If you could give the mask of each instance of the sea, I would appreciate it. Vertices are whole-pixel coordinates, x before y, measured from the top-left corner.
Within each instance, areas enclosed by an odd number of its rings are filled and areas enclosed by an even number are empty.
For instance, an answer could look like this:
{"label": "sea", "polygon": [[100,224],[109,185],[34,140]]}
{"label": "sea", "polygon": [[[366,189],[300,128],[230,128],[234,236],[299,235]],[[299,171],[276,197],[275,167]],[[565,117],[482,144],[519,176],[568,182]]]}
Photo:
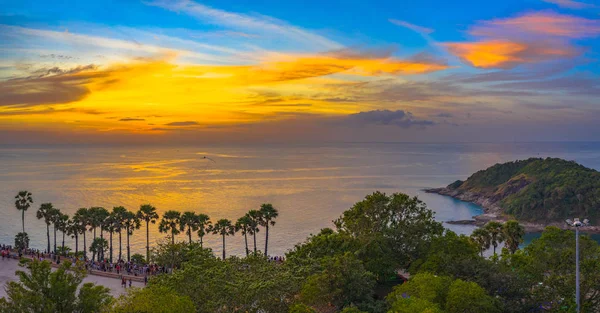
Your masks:
{"label": "sea", "polygon": [[[435,218],[440,221],[468,219],[483,212],[479,206],[447,197],[423,192],[424,188],[441,187],[497,163],[533,157],[557,157],[575,161],[600,171],[600,142],[547,142],[527,143],[511,142],[507,143],[360,143],[304,144],[181,146],[0,146],[0,243],[13,244],[15,234],[21,230],[21,215],[14,205],[14,198],[19,190],[28,190],[33,194],[34,204],[25,214],[25,228],[31,239],[31,247],[44,250],[46,246],[46,225],[34,214],[41,204],[49,202],[71,216],[80,207],[102,206],[109,210],[118,205],[134,211],[147,202],[156,207],[159,215],[168,210],[189,211],[208,214],[213,221],[223,218],[235,220],[264,203],[271,203],[280,213],[269,233],[269,255],[282,255],[325,227],[333,227],[332,221],[367,195],[375,191],[389,193],[400,192],[419,197],[435,212]],[[226,254],[244,255],[244,237],[238,234],[226,240]],[[131,236],[132,253],[145,253],[145,230],[144,225]],[[207,235],[203,242],[219,256],[222,250],[221,238],[216,235]],[[150,225],[150,245],[165,238],[156,225]],[[443,224],[459,234],[471,234],[473,226]],[[264,250],[264,230],[257,235],[258,249]],[[113,242],[115,256],[118,252],[118,235]],[[74,247],[73,239],[67,237],[66,244]],[[188,238],[181,233],[176,239],[182,241]],[[528,234],[527,242],[540,235]],[[59,246],[62,238],[59,232]]]}

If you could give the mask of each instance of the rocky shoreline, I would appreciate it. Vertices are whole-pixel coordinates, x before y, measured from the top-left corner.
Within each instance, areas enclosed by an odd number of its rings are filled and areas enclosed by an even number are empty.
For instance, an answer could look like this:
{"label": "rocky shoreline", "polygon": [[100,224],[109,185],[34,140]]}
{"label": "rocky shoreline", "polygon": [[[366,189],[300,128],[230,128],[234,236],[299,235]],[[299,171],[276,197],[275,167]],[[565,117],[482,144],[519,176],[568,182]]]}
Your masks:
{"label": "rocky shoreline", "polygon": [[[423,191],[427,193],[432,193],[451,197],[459,200],[476,204],[482,207],[485,213],[475,216],[474,215],[472,220],[465,220],[447,221],[446,224],[463,225],[469,225],[482,226],[491,221],[495,221],[503,223],[511,219],[510,217],[503,214],[503,210],[497,203],[497,199],[491,199],[485,196],[471,192],[462,192],[445,187],[441,188],[434,188],[424,189]],[[555,226],[564,229],[570,228],[564,223],[535,223],[524,221],[518,221],[524,228],[526,232],[542,232],[547,226]],[[588,226],[581,231],[588,233],[600,234],[600,226]]]}

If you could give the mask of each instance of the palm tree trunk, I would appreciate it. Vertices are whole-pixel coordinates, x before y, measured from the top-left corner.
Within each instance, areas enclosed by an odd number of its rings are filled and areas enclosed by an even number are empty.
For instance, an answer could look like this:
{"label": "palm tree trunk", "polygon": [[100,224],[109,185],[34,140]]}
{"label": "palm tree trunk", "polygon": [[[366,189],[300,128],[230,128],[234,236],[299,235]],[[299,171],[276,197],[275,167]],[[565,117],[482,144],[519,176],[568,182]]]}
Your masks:
{"label": "palm tree trunk", "polygon": [[256,232],[255,230],[253,234],[254,248],[254,254],[257,254],[257,250],[256,237]]}
{"label": "palm tree trunk", "polygon": [[63,255],[65,255],[66,257],[65,244],[65,233],[63,230],[62,239],[62,245]]}
{"label": "palm tree trunk", "polygon": [[78,235],[79,234],[75,233],[75,257],[78,258]]}
{"label": "palm tree trunk", "polygon": [[56,225],[54,225],[54,253],[55,255],[57,251],[56,236],[57,232]]}
{"label": "palm tree trunk", "polygon": [[[104,260],[104,249],[100,249],[102,250],[98,251],[98,260]],[[103,239],[103,229],[101,225],[100,228],[100,238]]]}
{"label": "palm tree trunk", "polygon": [[84,260],[85,262],[87,259],[87,251],[86,234],[86,230],[84,230],[83,234],[83,238]]}
{"label": "palm tree trunk", "polygon": [[246,255],[248,258],[249,253],[248,244],[247,237],[247,233],[245,230],[244,234],[245,244]]}
{"label": "palm tree trunk", "polygon": [[172,241],[172,245],[174,245],[174,232],[172,229],[172,235],[171,233]]}
{"label": "palm tree trunk", "polygon": [[110,233],[110,263],[113,263],[113,233],[112,231],[108,233]]}
{"label": "palm tree trunk", "polygon": [[121,236],[122,232],[123,231],[119,230],[119,259],[118,259],[119,261],[122,260],[122,238]]}
{"label": "palm tree trunk", "polygon": [[193,243],[192,242],[192,236],[191,231],[192,233],[191,227],[191,225],[188,229],[189,240],[189,244]]}
{"label": "palm tree trunk", "polygon": [[149,221],[146,221],[147,235],[147,242],[146,249],[147,251],[146,260],[149,261]]}
{"label": "palm tree trunk", "polygon": [[50,241],[50,235],[49,228],[49,224],[47,224],[47,238],[48,244],[47,249],[47,253],[50,253],[51,246]]}
{"label": "palm tree trunk", "polygon": [[25,210],[22,210],[22,225],[23,233],[25,233],[24,220],[24,218]]}
{"label": "palm tree trunk", "polygon": [[225,234],[223,234],[222,237],[223,237],[222,242],[223,240],[223,253],[222,251],[223,256],[223,260],[225,260],[226,255],[225,246]]}
{"label": "palm tree trunk", "polygon": [[266,225],[266,231],[265,248],[265,256],[268,256],[268,251],[267,253],[268,245],[269,229],[268,222]]}
{"label": "palm tree trunk", "polygon": [[129,263],[130,261],[130,239],[129,241],[130,235],[129,228],[128,226],[126,230],[127,234],[127,257]]}
{"label": "palm tree trunk", "polygon": [[200,240],[201,248],[203,248],[203,236],[200,236]]}

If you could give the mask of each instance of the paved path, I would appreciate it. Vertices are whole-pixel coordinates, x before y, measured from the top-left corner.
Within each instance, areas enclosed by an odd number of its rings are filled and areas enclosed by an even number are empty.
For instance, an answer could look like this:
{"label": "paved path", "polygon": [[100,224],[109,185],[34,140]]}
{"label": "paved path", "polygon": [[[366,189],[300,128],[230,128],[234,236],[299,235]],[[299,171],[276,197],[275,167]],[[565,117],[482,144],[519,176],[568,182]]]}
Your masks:
{"label": "paved path", "polygon": [[[0,298],[5,297],[6,295],[5,284],[10,281],[17,281],[18,277],[14,274],[18,270],[22,270],[24,269],[17,264],[19,264],[18,260],[12,259],[0,259]],[[87,275],[83,281],[84,283],[89,282],[105,286],[111,289],[111,294],[116,297],[124,293],[127,290],[121,287],[121,281],[118,279],[93,275]],[[133,281],[131,286],[138,287],[143,287],[144,283]]]}

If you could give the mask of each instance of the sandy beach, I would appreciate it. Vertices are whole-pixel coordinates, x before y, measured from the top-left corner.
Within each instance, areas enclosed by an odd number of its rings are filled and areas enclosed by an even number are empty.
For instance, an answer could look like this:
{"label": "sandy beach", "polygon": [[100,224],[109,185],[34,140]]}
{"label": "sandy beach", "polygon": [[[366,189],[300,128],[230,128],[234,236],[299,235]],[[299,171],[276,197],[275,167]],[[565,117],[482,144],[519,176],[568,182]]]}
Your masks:
{"label": "sandy beach", "polygon": [[[0,285],[2,286],[0,289],[0,298],[7,296],[5,288],[7,282],[12,281],[17,281],[18,277],[14,274],[18,270],[24,269],[19,266],[18,260],[12,259],[5,259],[0,261]],[[94,275],[89,275],[84,278],[83,284],[89,282],[101,285],[110,288],[112,296],[117,297],[126,292],[126,289],[121,287],[119,279],[112,278]],[[133,281],[131,286],[138,287],[143,287],[144,283]]]}

